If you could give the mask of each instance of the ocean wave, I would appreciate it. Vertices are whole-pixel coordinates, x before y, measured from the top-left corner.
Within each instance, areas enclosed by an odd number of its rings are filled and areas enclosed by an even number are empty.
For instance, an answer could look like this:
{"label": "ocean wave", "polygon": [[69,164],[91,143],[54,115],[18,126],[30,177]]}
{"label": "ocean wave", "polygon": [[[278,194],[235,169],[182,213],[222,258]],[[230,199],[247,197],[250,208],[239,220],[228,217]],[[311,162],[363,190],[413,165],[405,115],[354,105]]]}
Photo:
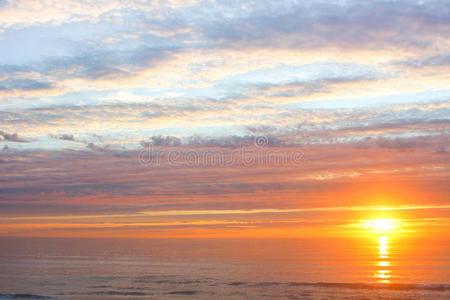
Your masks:
{"label": "ocean wave", "polygon": [[150,275],[148,276],[142,276],[134,278],[134,282],[140,284],[146,283],[159,284],[186,285],[195,285],[208,284],[209,286],[222,284],[225,285],[238,287],[239,286],[246,286],[261,287],[261,288],[273,286],[304,286],[326,288],[366,289],[376,289],[399,290],[417,290],[440,291],[450,291],[450,284],[431,284],[409,283],[368,283],[358,282],[354,283],[350,282],[349,283],[343,282],[298,282],[276,281],[271,282],[245,281],[237,281],[221,282],[210,278],[206,279],[188,280],[182,280],[179,278],[174,278],[170,276],[164,276]]}
{"label": "ocean wave", "polygon": [[19,300],[23,299],[24,300],[59,300],[56,298],[45,296],[30,294],[0,294],[0,300],[14,299]]}
{"label": "ocean wave", "polygon": [[95,292],[84,293],[87,295],[92,295],[117,296],[147,296],[154,295],[150,293],[138,292],[129,291],[131,292],[112,291],[97,291]]}
{"label": "ocean wave", "polygon": [[168,294],[175,295],[194,295],[198,293],[198,291],[186,290],[182,290],[184,291],[174,291],[168,292]]}

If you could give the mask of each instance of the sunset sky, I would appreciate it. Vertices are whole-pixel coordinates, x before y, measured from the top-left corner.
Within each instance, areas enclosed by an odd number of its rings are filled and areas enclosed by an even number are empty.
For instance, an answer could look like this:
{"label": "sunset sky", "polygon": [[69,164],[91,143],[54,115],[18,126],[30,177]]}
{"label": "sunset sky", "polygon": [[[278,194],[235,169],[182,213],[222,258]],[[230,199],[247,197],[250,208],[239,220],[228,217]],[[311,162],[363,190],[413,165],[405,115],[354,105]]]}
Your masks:
{"label": "sunset sky", "polygon": [[425,1],[195,1],[130,1],[118,0],[98,1],[0,0],[0,236],[103,237],[259,237],[348,236],[376,230],[368,220],[389,219],[396,232],[420,235],[448,234],[450,222],[450,4],[447,0]]}

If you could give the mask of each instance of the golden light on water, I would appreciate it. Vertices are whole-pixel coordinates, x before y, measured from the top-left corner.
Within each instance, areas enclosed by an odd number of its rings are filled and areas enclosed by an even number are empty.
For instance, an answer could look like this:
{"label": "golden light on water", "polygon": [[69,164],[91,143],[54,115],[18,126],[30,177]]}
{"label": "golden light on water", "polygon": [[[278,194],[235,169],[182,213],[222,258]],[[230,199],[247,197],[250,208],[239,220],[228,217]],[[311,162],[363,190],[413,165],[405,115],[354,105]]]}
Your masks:
{"label": "golden light on water", "polygon": [[372,276],[378,281],[376,282],[386,284],[390,283],[393,276],[392,272],[389,245],[390,241],[389,239],[392,234],[395,233],[395,229],[399,227],[400,220],[392,219],[379,218],[381,219],[365,220],[363,223],[362,227],[369,229],[378,236],[378,244],[377,248],[378,254],[378,260],[374,265],[378,268]]}
{"label": "golden light on water", "polygon": [[379,239],[379,243],[378,247],[379,253],[379,259],[377,266],[383,268],[378,270],[377,271],[374,275],[375,278],[377,278],[379,283],[390,283],[390,280],[392,276],[392,271],[386,267],[390,267],[391,265],[389,258],[389,248],[388,244],[389,240],[387,236],[380,236]]}
{"label": "golden light on water", "polygon": [[390,262],[388,261],[379,261],[378,266],[382,267],[386,267],[390,266]]}
{"label": "golden light on water", "polygon": [[378,253],[378,260],[373,264],[376,268],[375,272],[372,277],[378,281],[376,282],[386,284],[390,283],[393,277],[392,270],[392,263],[390,255],[390,238],[396,234],[396,230],[400,225],[400,220],[394,219],[378,218],[380,219],[364,220],[362,223],[362,227],[370,230],[370,234],[377,237],[378,241],[376,249]]}
{"label": "golden light on water", "polygon": [[385,236],[380,236],[379,239],[379,252],[380,258],[385,258],[382,256],[388,255],[388,238]]}

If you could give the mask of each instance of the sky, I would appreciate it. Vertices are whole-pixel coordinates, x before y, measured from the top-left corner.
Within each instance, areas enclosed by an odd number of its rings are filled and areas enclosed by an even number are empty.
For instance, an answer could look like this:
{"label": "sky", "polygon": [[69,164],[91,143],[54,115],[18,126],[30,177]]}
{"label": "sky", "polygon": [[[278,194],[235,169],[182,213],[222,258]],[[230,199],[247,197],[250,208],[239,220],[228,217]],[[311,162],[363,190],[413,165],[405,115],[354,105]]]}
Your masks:
{"label": "sky", "polygon": [[416,234],[440,234],[448,231],[450,223],[450,137],[450,2],[442,0],[418,1],[200,1],[194,0],[144,1],[0,0],[0,236],[202,237],[279,237],[359,234],[366,219],[391,218],[401,232]]}

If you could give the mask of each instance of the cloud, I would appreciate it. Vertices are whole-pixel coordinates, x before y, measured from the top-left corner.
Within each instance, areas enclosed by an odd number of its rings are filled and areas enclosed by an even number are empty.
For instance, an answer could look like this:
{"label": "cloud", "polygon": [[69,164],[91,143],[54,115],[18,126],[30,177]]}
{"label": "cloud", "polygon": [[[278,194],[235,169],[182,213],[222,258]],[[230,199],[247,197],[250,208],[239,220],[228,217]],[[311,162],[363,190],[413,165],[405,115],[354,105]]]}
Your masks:
{"label": "cloud", "polygon": [[191,146],[209,146],[231,148],[254,146],[268,147],[273,146],[281,145],[284,143],[276,137],[270,135],[262,136],[246,135],[242,136],[233,135],[229,136],[225,136],[213,138],[209,137],[192,136],[188,137],[187,144]]}
{"label": "cloud", "polygon": [[[94,23],[104,19],[114,19],[118,12],[124,14],[135,11],[141,10],[149,14],[153,14],[157,15],[161,10],[171,10],[194,5],[198,0],[183,1],[154,1],[147,3],[141,1],[127,0],[118,0],[110,1],[102,0],[92,3],[84,1],[66,0],[55,3],[51,1],[43,0],[36,1],[28,0],[9,1],[3,0],[0,3],[0,29],[23,27],[45,24],[48,26],[57,26],[67,23],[80,22],[85,21]],[[41,14],[42,11],[46,11],[46,14]]]}
{"label": "cloud", "polygon": [[149,145],[158,146],[180,146],[182,141],[178,138],[173,136],[166,136],[164,137],[160,135],[158,136],[153,136],[149,138],[149,141],[141,141],[140,144],[144,147],[151,146]]}
{"label": "cloud", "polygon": [[[48,135],[49,127],[55,134],[49,135],[53,138],[70,141],[73,135],[74,141],[80,143],[109,144],[118,151],[122,146],[132,149],[150,144],[159,146],[204,145],[223,147],[236,147],[252,144],[257,136],[267,137],[266,145],[300,145],[304,144],[342,142],[352,140],[361,140],[367,137],[403,138],[413,136],[425,136],[447,133],[449,122],[448,116],[449,110],[448,101],[433,102],[410,105],[387,105],[370,108],[348,109],[344,108],[328,109],[307,109],[293,104],[267,103],[263,106],[236,103],[210,101],[206,99],[184,100],[173,100],[160,99],[152,103],[114,103],[102,105],[87,105],[53,106],[0,112],[0,126],[6,132],[16,131],[25,133],[43,142]],[[221,126],[226,129],[211,133],[210,126]],[[65,146],[78,148],[77,144],[66,144]],[[104,136],[99,141],[94,135]],[[53,144],[56,150],[61,144]]]}
{"label": "cloud", "polygon": [[[241,209],[263,207],[290,207],[294,204],[301,207],[321,203],[332,193],[353,182],[385,180],[390,176],[397,181],[420,179],[426,185],[433,181],[436,186],[422,187],[430,192],[428,196],[445,202],[447,190],[438,184],[445,182],[447,157],[443,155],[433,155],[448,138],[448,134],[431,137],[416,137],[407,139],[350,141],[346,143],[304,145],[300,147],[293,145],[279,145],[273,148],[252,146],[253,160],[244,164],[235,148],[225,147],[214,153],[210,149],[186,145],[177,147],[177,155],[186,160],[169,160],[170,147],[160,150],[160,161],[144,165],[139,159],[139,151],[124,151],[127,155],[111,155],[115,151],[106,147],[98,148],[93,144],[87,144],[93,151],[57,151],[39,150],[1,153],[4,161],[0,168],[9,172],[0,172],[0,179],[2,183],[0,203],[62,203],[82,205],[102,205],[119,210],[123,199],[135,205],[163,205],[174,208],[185,207],[209,208],[234,207]],[[281,156],[287,156],[300,150],[304,153],[301,161],[286,164],[268,163],[267,158],[276,152]],[[208,153],[221,154],[225,161],[235,161],[227,165],[211,162]],[[186,154],[192,155],[195,150],[197,160],[192,162]],[[362,144],[366,147],[355,147]],[[403,151],[401,156],[397,150]]]}
{"label": "cloud", "polygon": [[[227,2],[221,1],[222,6],[213,5],[203,10],[200,16],[204,18],[203,27],[203,32],[206,38],[221,46],[242,47],[264,47],[315,48],[334,46],[345,48],[387,47],[391,46],[408,48],[413,47],[423,48],[433,45],[433,40],[429,36],[440,36],[444,38],[448,29],[448,12],[445,8],[445,1],[427,1],[423,2],[411,1],[363,1],[355,1],[320,3],[310,1],[282,3],[274,3],[267,1],[263,1],[250,8],[245,3]],[[403,26],[407,21],[411,26]],[[209,9],[215,11],[212,15]]]}
{"label": "cloud", "polygon": [[[57,5],[44,0],[31,2],[22,0],[14,3],[7,3],[0,7],[0,25],[4,28],[45,24],[54,26],[68,23],[85,21],[93,23],[108,22],[116,25],[121,23],[138,25],[138,31],[123,30],[122,33],[143,39],[151,33],[156,33],[162,36],[167,35],[167,31],[184,32],[194,31],[190,41],[195,47],[200,46],[220,45],[224,47],[236,45],[276,47],[322,47],[331,44],[342,47],[363,47],[395,45],[405,47],[423,47],[433,43],[429,37],[445,37],[448,23],[448,13],[445,0],[423,1],[329,1],[325,2],[303,1],[259,1],[250,5],[241,1],[166,1],[148,4],[134,1],[109,1],[93,4],[76,1],[65,1]],[[49,13],[43,15],[35,12],[44,10]],[[197,41],[200,32],[202,39]],[[406,22],[412,26],[403,26]],[[71,6],[71,10],[64,9]]]}
{"label": "cloud", "polygon": [[14,142],[25,143],[29,142],[29,140],[19,137],[20,136],[16,133],[11,134],[0,130],[0,140],[2,140],[2,139],[7,141]]}
{"label": "cloud", "polygon": [[[97,46],[85,45],[72,56],[53,56],[27,62],[26,66],[19,64],[0,65],[0,97],[6,98],[17,97],[33,97],[45,95],[52,96],[64,95],[70,92],[74,92],[93,89],[106,90],[113,88],[114,83],[124,85],[124,80],[129,80],[128,86],[135,87],[141,86],[142,77],[146,77],[151,70],[158,74],[158,68],[165,68],[162,64],[182,50],[178,45],[150,45],[142,44],[133,48],[121,50],[117,49],[104,49]],[[148,78],[144,82],[148,82]]]}
{"label": "cloud", "polygon": [[53,80],[48,78],[36,69],[30,66],[12,65],[0,65],[0,98],[15,97],[25,97],[29,95],[38,95],[55,93],[57,91],[58,87]]}
{"label": "cloud", "polygon": [[423,144],[421,142],[416,139],[408,139],[400,138],[390,139],[384,138],[380,138],[376,140],[378,146],[379,146],[383,148],[398,149],[404,149],[402,150],[413,149],[418,147]]}
{"label": "cloud", "polygon": [[51,137],[57,139],[67,141],[77,141],[74,136],[75,135],[67,134],[62,134],[60,135],[51,135]]}
{"label": "cloud", "polygon": [[[252,47],[256,50],[261,48],[290,49],[292,56],[298,56],[304,50],[319,48],[348,48],[352,51],[359,49],[369,50],[394,47],[413,48],[424,48],[446,40],[448,36],[448,15],[444,1],[400,1],[390,2],[386,1],[368,2],[352,1],[323,3],[290,1],[277,3],[270,1],[263,1],[251,6],[239,1],[220,1],[213,3],[194,3],[188,7],[177,5],[170,15],[152,13],[135,3],[130,6],[135,8],[123,11],[119,10],[129,5],[116,5],[118,22],[112,22],[107,15],[102,15],[96,5],[95,11],[98,18],[104,17],[105,24],[114,23],[114,37],[130,36],[107,47],[94,43],[95,37],[73,41],[74,47],[68,55],[43,58],[31,63],[29,68],[39,73],[43,78],[26,84],[18,82],[14,85],[24,88],[51,88],[56,80],[62,93],[79,83],[69,80],[83,79],[87,85],[99,88],[91,81],[102,81],[119,82],[126,78],[145,77],[151,69],[170,67],[163,62],[179,59],[176,63],[191,62],[178,68],[178,73],[184,74],[180,81],[188,82],[195,70],[201,68],[203,73],[217,63],[223,65],[220,60],[200,62],[191,61],[190,52],[201,50],[218,51],[222,49]],[[327,82],[326,77],[323,82],[317,82],[315,87],[311,85],[312,91],[305,88],[302,93],[307,95],[328,84],[338,84],[338,82]],[[189,34],[166,36],[159,34],[172,27],[189,32]],[[432,56],[427,64],[436,64],[445,57]],[[89,14],[91,4],[74,4],[74,8],[87,6],[85,14]],[[124,27],[119,24],[128,22],[136,27]],[[105,5],[100,10],[110,10],[115,6]],[[46,1],[38,1],[38,5],[47,6]],[[24,7],[24,3],[18,3],[17,8]],[[119,47],[124,43],[130,46]],[[409,22],[412,26],[403,26]],[[286,94],[296,94],[291,91]],[[285,58],[279,57],[280,62]]]}
{"label": "cloud", "polygon": [[144,69],[153,67],[167,59],[172,52],[176,52],[176,47],[166,48],[158,46],[154,47],[145,46],[141,46],[132,50],[114,51],[109,51],[95,48],[88,52],[83,53],[79,55],[67,58],[51,58],[42,64],[41,72],[48,76],[58,76],[64,78],[80,78],[94,80],[111,80],[135,76],[138,71]]}
{"label": "cloud", "polygon": [[27,79],[8,79],[6,80],[0,81],[0,91],[35,91],[52,89],[55,87],[52,83],[48,82],[43,82],[35,80]]}
{"label": "cloud", "polygon": [[252,90],[255,90],[257,95],[265,95],[268,97],[294,97],[298,98],[311,96],[317,94],[326,94],[331,92],[336,89],[347,84],[358,84],[360,85],[372,81],[378,80],[381,78],[373,74],[356,75],[352,74],[347,75],[343,74],[332,77],[328,77],[306,80],[296,80],[283,83],[260,83],[253,86],[246,86],[247,90],[251,93]]}
{"label": "cloud", "polygon": [[[50,137],[60,140],[65,141],[69,141],[79,143],[86,145],[86,148],[96,152],[112,153],[119,156],[124,155],[121,153],[113,153],[116,151],[122,151],[119,149],[115,148],[108,144],[104,145],[98,145],[98,144],[85,139],[81,139],[75,138],[75,136],[71,134],[61,134],[59,135],[51,134]],[[98,135],[94,134],[92,135],[98,142],[102,142],[102,137]]]}
{"label": "cloud", "polygon": [[103,146],[99,146],[91,142],[87,143],[87,148],[94,151],[105,152],[110,152],[111,150],[110,146],[108,145]]}
{"label": "cloud", "polygon": [[443,67],[445,68],[450,67],[450,53],[441,53],[443,54],[439,54],[423,58],[409,58],[405,60],[397,61],[393,62],[396,64],[400,64],[401,65],[419,69],[419,68],[430,67]]}
{"label": "cloud", "polygon": [[264,136],[246,135],[242,136],[234,135],[214,137],[202,136],[199,135],[187,136],[182,139],[172,136],[163,136],[159,135],[150,137],[149,141],[141,141],[140,143],[142,147],[155,146],[170,146],[174,147],[179,146],[191,146],[195,147],[199,146],[208,147],[234,148],[243,147],[252,147],[256,146],[267,147],[281,145],[284,143],[276,137],[268,135]]}
{"label": "cloud", "polygon": [[436,153],[441,154],[450,154],[450,141],[447,141],[443,143],[436,151]]}

